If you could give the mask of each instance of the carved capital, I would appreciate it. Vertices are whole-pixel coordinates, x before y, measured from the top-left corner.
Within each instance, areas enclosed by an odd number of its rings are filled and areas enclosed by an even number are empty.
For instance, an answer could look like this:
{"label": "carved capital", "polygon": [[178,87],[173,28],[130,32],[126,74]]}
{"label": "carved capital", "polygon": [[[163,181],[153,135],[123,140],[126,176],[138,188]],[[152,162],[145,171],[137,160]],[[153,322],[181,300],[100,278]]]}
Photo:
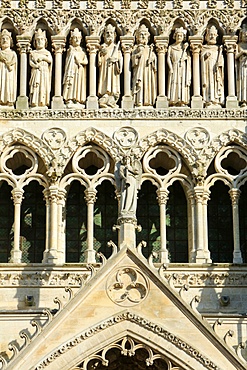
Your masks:
{"label": "carved capital", "polygon": [[239,189],[236,189],[234,188],[229,190],[229,194],[231,198],[232,204],[234,206],[238,205],[239,200],[241,192]]}
{"label": "carved capital", "polygon": [[27,35],[18,35],[16,36],[17,42],[17,47],[20,54],[26,53],[24,54],[26,54],[30,52],[31,48],[31,37]]}
{"label": "carved capital", "polygon": [[66,38],[65,36],[57,35],[55,36],[51,36],[52,45],[52,49],[55,54],[61,53],[62,54],[65,49]]}
{"label": "carved capital", "polygon": [[155,36],[154,39],[156,46],[156,50],[158,54],[165,54],[167,51],[168,46],[169,42],[169,38],[168,37],[160,36]]}
{"label": "carved capital", "polygon": [[167,202],[169,198],[168,193],[169,195],[169,191],[167,190],[158,189],[157,192],[157,199],[160,206],[163,204],[167,204]]}
{"label": "carved capital", "polygon": [[97,197],[96,198],[97,191],[93,189],[86,189],[85,192],[85,196],[84,198],[87,204],[87,205],[92,204],[96,203]]}
{"label": "carved capital", "polygon": [[236,49],[236,45],[238,38],[239,37],[235,36],[229,35],[231,36],[225,35],[227,36],[223,36],[223,40],[225,49],[227,52],[228,53],[234,53]]}
{"label": "carved capital", "polygon": [[23,189],[16,188],[11,191],[12,195],[12,199],[14,203],[14,205],[16,205],[21,204],[23,199],[24,199],[23,194],[24,193]]}
{"label": "carved capital", "polygon": [[57,197],[58,197],[58,204],[63,205],[65,204],[67,193],[65,190],[61,189],[59,189]]}
{"label": "carved capital", "polygon": [[57,205],[58,199],[58,194],[59,190],[57,186],[50,186],[48,196],[48,200],[49,198],[50,203],[56,203]]}
{"label": "carved capital", "polygon": [[86,47],[89,54],[96,54],[99,48],[100,44],[100,37],[96,36],[86,36]]}
{"label": "carved capital", "polygon": [[204,188],[201,186],[197,186],[194,188],[194,192],[197,205],[199,203],[203,203],[204,197]]}
{"label": "carved capital", "polygon": [[120,39],[123,53],[126,54],[131,52],[134,44],[134,40],[135,40],[134,36],[127,35],[125,36],[120,36]]}
{"label": "carved capital", "polygon": [[198,35],[194,36],[190,36],[189,38],[190,44],[190,48],[193,54],[199,54],[201,50],[203,41],[203,37],[201,36],[197,36]]}

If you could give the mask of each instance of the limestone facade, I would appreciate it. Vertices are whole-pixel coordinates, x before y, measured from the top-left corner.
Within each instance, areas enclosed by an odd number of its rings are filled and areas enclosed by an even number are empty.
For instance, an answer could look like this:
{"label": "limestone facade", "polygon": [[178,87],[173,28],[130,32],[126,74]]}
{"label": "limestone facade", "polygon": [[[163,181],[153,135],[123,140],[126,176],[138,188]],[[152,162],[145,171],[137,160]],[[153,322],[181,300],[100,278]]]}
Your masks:
{"label": "limestone facade", "polygon": [[123,369],[214,370],[245,370],[247,365],[247,298],[247,232],[247,138],[246,133],[247,111],[247,2],[243,1],[145,1],[92,1],[18,1],[2,0],[0,12],[1,45],[0,60],[0,369],[27,370],[42,369],[67,370],[115,368]]}

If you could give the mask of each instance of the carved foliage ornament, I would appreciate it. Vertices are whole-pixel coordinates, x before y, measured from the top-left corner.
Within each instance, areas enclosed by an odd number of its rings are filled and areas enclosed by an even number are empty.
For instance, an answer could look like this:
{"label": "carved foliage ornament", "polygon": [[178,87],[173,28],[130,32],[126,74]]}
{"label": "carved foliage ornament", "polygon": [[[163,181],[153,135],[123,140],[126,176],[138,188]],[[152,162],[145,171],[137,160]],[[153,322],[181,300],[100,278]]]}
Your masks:
{"label": "carved foliage ornament", "polygon": [[195,127],[197,128],[193,128],[187,131],[185,135],[185,139],[189,142],[191,146],[195,148],[195,150],[200,150],[208,144],[210,139],[210,136],[207,130],[203,128],[199,127]]}
{"label": "carved foliage ornament", "polygon": [[130,312],[123,312],[108,319],[88,329],[76,337],[64,344],[54,352],[49,354],[47,358],[37,365],[34,370],[40,370],[44,369],[61,356],[66,352],[75,347],[92,336],[97,334],[117,324],[126,320],[136,324],[149,331],[155,333],[159,337],[164,339],[178,348],[185,353],[193,358],[205,367],[205,369],[212,370],[221,370],[217,365],[197,350],[184,341],[180,339],[180,338],[164,329],[163,327],[144,318],[140,316]]}

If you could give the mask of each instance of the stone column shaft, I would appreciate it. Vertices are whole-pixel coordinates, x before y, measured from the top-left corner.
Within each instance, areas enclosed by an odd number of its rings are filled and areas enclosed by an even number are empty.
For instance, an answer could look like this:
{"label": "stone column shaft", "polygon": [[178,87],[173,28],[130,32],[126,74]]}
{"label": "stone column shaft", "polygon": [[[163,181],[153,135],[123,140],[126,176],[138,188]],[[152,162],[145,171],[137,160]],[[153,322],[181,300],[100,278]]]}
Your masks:
{"label": "stone column shaft", "polygon": [[169,191],[167,190],[160,189],[158,190],[157,191],[157,198],[159,203],[160,209],[160,239],[161,243],[160,248],[160,261],[161,263],[165,263],[169,262],[169,259],[167,247],[166,226],[166,203],[167,205]]}
{"label": "stone column shaft", "polygon": [[225,35],[227,36],[223,36],[223,41],[225,45],[225,48],[227,52],[227,66],[228,88],[228,95],[226,99],[226,107],[229,108],[237,108],[238,104],[236,95],[235,90],[235,55],[236,45],[238,37],[229,35],[231,36]]}
{"label": "stone column shaft", "polygon": [[12,197],[14,204],[14,245],[12,250],[11,251],[11,255],[10,262],[15,263],[19,263],[21,262],[22,252],[20,248],[20,235],[21,215],[21,206],[23,199],[23,195],[24,191],[21,189],[16,188],[12,190]]}
{"label": "stone column shaft", "polygon": [[131,65],[130,61],[131,53],[134,43],[134,36],[130,36],[126,35],[127,36],[122,36],[120,37],[122,49],[124,56],[124,69],[123,67],[124,73],[124,95],[122,101],[122,108],[133,108],[133,99],[131,95],[131,69],[130,65]]}
{"label": "stone column shaft", "polygon": [[17,35],[16,37],[17,41],[17,45],[20,55],[20,94],[17,99],[16,106],[17,109],[28,109],[27,85],[27,52],[28,54],[30,50],[30,46],[31,36]]}
{"label": "stone column shaft", "polygon": [[200,94],[200,59],[199,57],[202,46],[203,38],[202,36],[194,35],[196,36],[191,36],[189,37],[192,54],[193,66],[193,94],[191,103],[191,107],[194,108],[202,108],[203,106],[202,97]]}
{"label": "stone column shaft", "polygon": [[85,198],[87,205],[87,248],[85,252],[85,258],[86,262],[91,263],[95,263],[96,261],[95,257],[94,242],[94,205],[96,201],[96,197],[97,191],[89,188],[85,190]]}
{"label": "stone column shaft", "polygon": [[240,247],[240,243],[239,224],[239,199],[241,192],[239,189],[231,189],[229,192],[231,198],[232,204],[233,225],[233,236],[234,244],[233,259],[233,263],[243,263],[242,255]]}
{"label": "stone column shaft", "polygon": [[57,248],[58,256],[58,260],[57,262],[62,264],[66,262],[66,257],[65,259],[66,253],[65,248],[66,244],[65,225],[65,213],[64,215],[65,210],[66,194],[67,194],[65,190],[60,189],[58,195],[58,208],[57,217],[58,237],[58,243]]}
{"label": "stone column shaft", "polygon": [[98,98],[96,95],[96,85],[97,87],[96,80],[96,57],[99,46],[100,38],[97,36],[86,36],[87,50],[89,54],[89,96],[87,100],[87,108],[90,109],[98,109]]}
{"label": "stone column shaft", "polygon": [[199,263],[206,263],[211,261],[207,245],[205,245],[205,234],[207,231],[205,229],[207,222],[205,219],[207,215],[205,211],[205,194],[204,190],[202,186],[196,186],[194,190],[195,191],[196,207],[196,228],[197,232],[196,239],[196,262]]}
{"label": "stone column shaft", "polygon": [[157,53],[158,55],[158,95],[156,105],[157,108],[166,108],[168,107],[168,103],[167,98],[165,95],[165,54],[166,54],[169,41],[169,38],[164,36],[155,36],[154,41],[155,39]]}
{"label": "stone column shaft", "polygon": [[65,49],[64,50],[66,40],[66,36],[57,35],[51,37],[53,50],[55,54],[55,94],[53,98],[52,99],[52,103],[51,105],[53,109],[60,109],[64,108],[64,104],[63,102],[61,84],[62,86],[62,54]]}

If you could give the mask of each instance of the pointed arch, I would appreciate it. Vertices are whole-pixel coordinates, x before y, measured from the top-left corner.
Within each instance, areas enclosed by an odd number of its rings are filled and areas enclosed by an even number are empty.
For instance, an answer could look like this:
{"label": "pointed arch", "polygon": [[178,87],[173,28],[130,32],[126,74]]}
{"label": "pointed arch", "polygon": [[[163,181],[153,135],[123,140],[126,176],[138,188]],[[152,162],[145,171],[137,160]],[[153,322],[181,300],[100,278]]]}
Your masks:
{"label": "pointed arch", "polygon": [[90,142],[96,144],[104,150],[105,150],[108,155],[114,160],[116,160],[118,156],[119,148],[115,141],[107,135],[101,131],[93,127],[89,127],[89,128],[85,130],[80,132],[67,143],[57,154],[57,160],[61,167],[61,170],[64,170],[68,163],[79,147],[83,146]]}
{"label": "pointed arch", "polygon": [[43,161],[47,169],[48,169],[49,165],[54,157],[54,155],[52,151],[48,145],[42,140],[29,132],[22,129],[14,129],[5,133],[0,136],[0,155],[5,149],[5,148],[10,146],[17,142],[23,144],[32,149],[38,154]]}
{"label": "pointed arch", "polygon": [[200,155],[200,159],[204,164],[206,172],[207,171],[208,167],[213,159],[219,152],[222,148],[227,146],[232,143],[235,143],[239,145],[244,148],[246,147],[247,139],[247,135],[243,132],[239,130],[235,129],[233,129],[223,132],[212,140],[207,147],[206,147],[201,151]]}
{"label": "pointed arch", "polygon": [[141,154],[140,156],[145,154],[150,148],[162,143],[164,143],[170,146],[179,152],[188,166],[191,172],[193,166],[197,160],[197,154],[193,147],[185,140],[183,138],[172,132],[164,129],[160,129],[155,131],[140,140],[138,147]]}

